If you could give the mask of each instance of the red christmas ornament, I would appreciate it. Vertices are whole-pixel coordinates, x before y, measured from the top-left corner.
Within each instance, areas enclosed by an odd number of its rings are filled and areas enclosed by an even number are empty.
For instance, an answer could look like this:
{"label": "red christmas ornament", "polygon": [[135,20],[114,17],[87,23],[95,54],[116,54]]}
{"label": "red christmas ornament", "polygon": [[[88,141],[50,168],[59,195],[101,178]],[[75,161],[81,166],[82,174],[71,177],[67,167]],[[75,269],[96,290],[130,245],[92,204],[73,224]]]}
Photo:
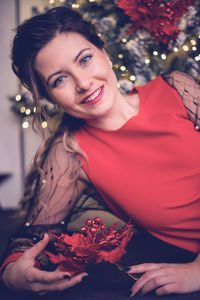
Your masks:
{"label": "red christmas ornament", "polygon": [[161,42],[165,44],[168,44],[170,40],[175,40],[180,30],[175,26],[180,20],[182,16],[186,13],[188,8],[195,0],[175,0],[171,2],[166,2],[159,0],[118,0],[118,7],[122,8],[126,14],[130,17],[132,21],[132,25],[128,33],[131,33],[136,30],[140,28],[145,28],[152,32],[158,42]]}
{"label": "red christmas ornament", "polygon": [[78,273],[83,272],[85,268],[88,263],[99,263],[103,260],[113,263],[119,261],[122,256],[126,253],[125,248],[132,236],[131,228],[133,227],[130,223],[117,230],[117,223],[113,224],[110,228],[106,228],[101,218],[97,217],[94,219],[88,219],[85,223],[85,225],[80,228],[80,233],[74,233],[71,237],[67,234],[62,234],[58,236],[51,234],[52,238],[55,239],[54,246],[56,254],[46,250],[44,251],[48,256],[50,261],[55,264],[59,264],[60,269],[66,271],[70,272],[72,275]]}

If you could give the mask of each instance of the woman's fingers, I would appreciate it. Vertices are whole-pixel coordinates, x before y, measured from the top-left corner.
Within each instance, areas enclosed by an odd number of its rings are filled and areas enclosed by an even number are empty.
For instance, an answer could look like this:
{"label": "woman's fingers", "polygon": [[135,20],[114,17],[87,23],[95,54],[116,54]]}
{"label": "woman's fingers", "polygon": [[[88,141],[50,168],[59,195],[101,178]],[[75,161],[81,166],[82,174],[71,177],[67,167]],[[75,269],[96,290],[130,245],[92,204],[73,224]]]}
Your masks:
{"label": "woman's fingers", "polygon": [[49,241],[49,237],[48,234],[45,233],[43,239],[41,240],[32,247],[30,249],[26,250],[24,254],[23,255],[23,260],[24,258],[31,261],[34,261],[37,256],[44,250],[47,245]]}
{"label": "woman's fingers", "polygon": [[166,283],[166,274],[165,269],[161,269],[160,267],[156,269],[154,268],[149,271],[145,272],[134,284],[132,288],[132,296],[139,292],[141,289],[141,293],[144,294],[153,290],[161,285]]}
{"label": "woman's fingers", "polygon": [[200,268],[198,260],[189,263],[183,264],[144,264],[136,266],[131,267],[131,270],[129,270],[129,273],[144,273],[135,283],[132,288],[132,296],[134,296],[137,292],[141,291],[141,294],[145,294],[149,292],[155,290],[156,295],[162,295],[174,293],[181,294],[185,293],[194,292],[200,289],[200,280],[199,282],[200,274]]}
{"label": "woman's fingers", "polygon": [[26,278],[28,282],[39,282],[46,283],[50,282],[64,279],[64,276],[69,276],[70,279],[71,275],[72,274],[65,272],[64,272],[57,270],[53,272],[43,271],[40,270],[36,268],[31,268],[27,271]]}
{"label": "woman's fingers", "polygon": [[[143,295],[151,291],[156,289],[157,291],[157,288],[165,286],[167,292],[167,287],[170,285],[168,284],[173,284],[173,281],[168,278],[167,274],[165,275],[159,275],[154,274],[155,277],[153,277],[148,281],[145,283],[141,290],[141,294]],[[170,291],[168,292],[169,294],[170,292]]]}
{"label": "woman's fingers", "polygon": [[126,273],[142,273],[153,270],[160,268],[166,265],[167,264],[161,263],[158,264],[154,263],[143,263],[145,264],[133,265],[135,266],[130,266],[128,272]]}
{"label": "woman's fingers", "polygon": [[170,283],[172,284],[167,284],[160,287],[161,288],[156,289],[155,293],[159,296],[165,295],[167,294],[176,293],[176,283]]}
{"label": "woman's fingers", "polygon": [[89,275],[86,273],[82,273],[65,280],[64,278],[60,279],[60,280],[43,283],[39,282],[35,282],[31,284],[30,289],[31,287],[31,291],[35,292],[41,295],[47,293],[51,291],[61,291],[71,287],[81,282],[83,278],[84,277]]}

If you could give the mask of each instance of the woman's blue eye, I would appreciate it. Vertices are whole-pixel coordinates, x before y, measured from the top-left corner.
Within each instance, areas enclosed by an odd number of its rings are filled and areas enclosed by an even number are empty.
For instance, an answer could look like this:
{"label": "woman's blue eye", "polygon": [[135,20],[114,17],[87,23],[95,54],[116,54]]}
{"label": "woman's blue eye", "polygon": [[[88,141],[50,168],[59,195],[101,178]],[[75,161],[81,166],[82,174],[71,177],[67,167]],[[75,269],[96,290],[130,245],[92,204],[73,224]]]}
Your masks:
{"label": "woman's blue eye", "polygon": [[63,82],[64,78],[65,77],[61,76],[59,77],[54,81],[53,86],[53,87],[57,87],[59,85]]}
{"label": "woman's blue eye", "polygon": [[86,63],[91,59],[92,55],[88,55],[84,57],[80,60],[80,62],[81,64],[85,64]]}

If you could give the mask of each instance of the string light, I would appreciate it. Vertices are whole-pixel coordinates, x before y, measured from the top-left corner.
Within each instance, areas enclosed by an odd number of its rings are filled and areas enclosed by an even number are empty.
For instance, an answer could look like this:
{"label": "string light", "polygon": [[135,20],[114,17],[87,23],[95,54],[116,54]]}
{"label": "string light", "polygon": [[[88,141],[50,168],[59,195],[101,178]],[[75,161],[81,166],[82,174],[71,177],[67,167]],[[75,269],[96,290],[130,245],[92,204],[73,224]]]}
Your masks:
{"label": "string light", "polygon": [[153,55],[156,56],[158,55],[158,51],[153,51]]}
{"label": "string light", "polygon": [[123,43],[126,43],[127,41],[126,37],[125,39],[124,37],[122,40]]}
{"label": "string light", "polygon": [[95,2],[95,0],[89,0],[89,2]]}
{"label": "string light", "polygon": [[30,115],[31,111],[28,107],[25,112],[26,115]]}
{"label": "string light", "polygon": [[62,3],[64,3],[66,1],[64,0],[58,0]]}
{"label": "string light", "polygon": [[79,8],[79,4],[77,4],[73,3],[72,6],[72,8]]}
{"label": "string light", "polygon": [[29,127],[29,122],[28,121],[24,121],[22,124],[22,127],[25,129]]}
{"label": "string light", "polygon": [[133,75],[131,75],[130,78],[131,81],[135,81],[136,79],[137,78]]}
{"label": "string light", "polygon": [[23,105],[20,109],[21,114],[22,113],[25,113],[26,109]]}
{"label": "string light", "polygon": [[149,64],[150,63],[150,59],[146,58],[148,59],[145,59],[145,64]]}
{"label": "string light", "polygon": [[21,99],[21,95],[17,94],[19,95],[16,95],[15,99],[18,103]]}
{"label": "string light", "polygon": [[175,46],[173,50],[175,51],[173,52],[178,52],[179,49],[176,47]]}
{"label": "string light", "polygon": [[46,121],[43,121],[41,125],[42,125],[42,128],[46,128],[48,124],[47,123]]}
{"label": "string light", "polygon": [[51,4],[54,4],[55,2],[55,0],[49,0],[50,5]]}
{"label": "string light", "polygon": [[191,45],[195,46],[196,45],[196,41],[192,39],[193,40],[190,40]]}
{"label": "string light", "polygon": [[36,107],[34,107],[33,110],[34,113],[36,113]]}
{"label": "string light", "polygon": [[200,57],[198,56],[196,56],[195,59],[196,61],[200,61]]}
{"label": "string light", "polygon": [[192,48],[193,51],[196,51],[197,49],[196,45],[195,47],[194,45]]}
{"label": "string light", "polygon": [[118,57],[120,59],[124,58],[123,57],[123,54],[119,54]]}
{"label": "string light", "polygon": [[126,69],[126,67],[125,66],[121,66],[120,69],[121,71],[125,71]]}
{"label": "string light", "polygon": [[161,54],[161,58],[164,60],[166,60],[166,54]]}
{"label": "string light", "polygon": [[119,89],[120,87],[120,83],[118,81],[117,86]]}
{"label": "string light", "polygon": [[187,45],[183,45],[183,50],[187,52],[188,50],[189,52],[189,47]]}

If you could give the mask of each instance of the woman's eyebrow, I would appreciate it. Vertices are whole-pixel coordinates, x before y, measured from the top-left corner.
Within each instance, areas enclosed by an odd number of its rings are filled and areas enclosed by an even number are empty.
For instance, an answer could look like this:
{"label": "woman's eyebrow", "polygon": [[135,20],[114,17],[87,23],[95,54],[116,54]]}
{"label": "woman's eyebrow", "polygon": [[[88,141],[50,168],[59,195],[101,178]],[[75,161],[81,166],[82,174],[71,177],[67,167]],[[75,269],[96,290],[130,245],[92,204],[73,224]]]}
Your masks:
{"label": "woman's eyebrow", "polygon": [[85,48],[81,50],[76,56],[74,60],[74,62],[76,62],[80,56],[81,56],[84,51],[91,50],[91,48]]}
{"label": "woman's eyebrow", "polygon": [[[78,59],[83,53],[84,52],[91,49],[92,48],[85,48],[80,51],[79,52],[76,56],[74,60],[75,63]],[[46,81],[47,86],[49,82],[52,77],[56,75],[60,74],[63,72],[60,70],[56,72],[51,74],[52,75],[49,75]]]}
{"label": "woman's eyebrow", "polygon": [[56,75],[60,74],[63,72],[60,70],[56,72],[51,74],[52,75],[49,75],[46,81],[47,86],[48,85],[51,78]]}

